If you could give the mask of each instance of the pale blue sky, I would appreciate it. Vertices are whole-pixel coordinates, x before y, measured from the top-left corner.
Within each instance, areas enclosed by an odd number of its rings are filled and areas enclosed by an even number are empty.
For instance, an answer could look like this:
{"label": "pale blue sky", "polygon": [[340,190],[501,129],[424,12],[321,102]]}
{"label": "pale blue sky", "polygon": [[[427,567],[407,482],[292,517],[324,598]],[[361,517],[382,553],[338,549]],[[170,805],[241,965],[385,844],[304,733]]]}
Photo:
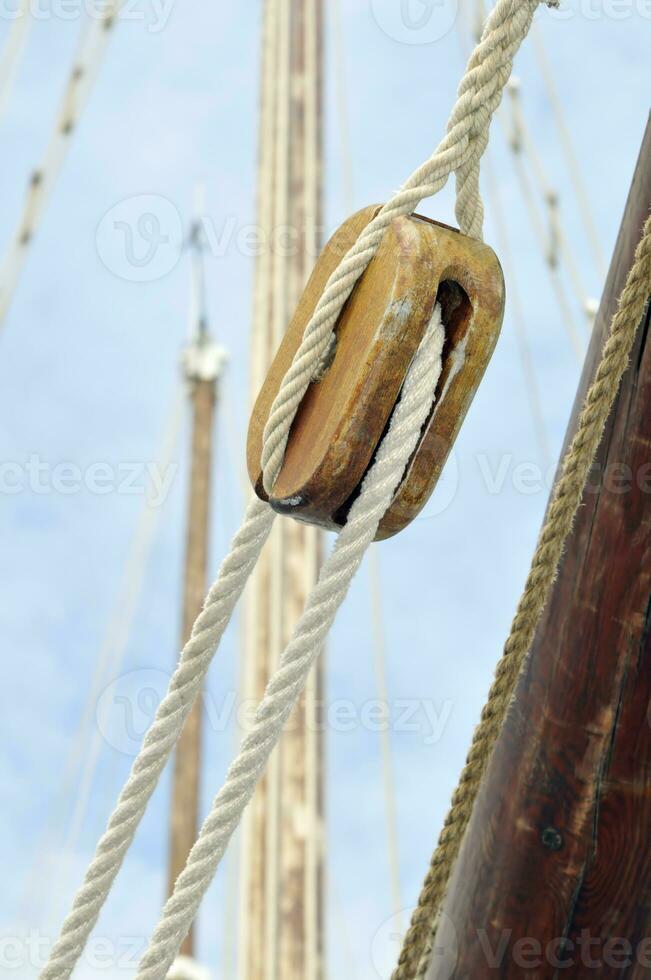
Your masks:
{"label": "pale blue sky", "polygon": [[[241,470],[247,406],[247,353],[253,260],[238,244],[237,230],[254,221],[260,4],[208,4],[193,0],[148,7],[138,0],[143,18],[118,23],[95,90],[34,245],[0,341],[0,461],[23,465],[34,455],[50,466],[70,462],[87,474],[89,465],[155,461],[177,383],[179,354],[186,332],[189,279],[187,258],[153,282],[126,281],[105,266],[118,261],[116,247],[102,237],[102,217],[138,194],[162,196],[187,220],[196,179],[206,181],[207,209],[223,244],[208,262],[208,295],[213,327],[230,356],[219,421],[211,569],[215,571],[242,510]],[[522,586],[547,496],[521,464],[543,465],[536,443],[508,304],[503,334],[434,503],[408,531],[380,547],[398,808],[403,906],[412,904]],[[90,804],[76,848],[58,862],[73,802],[58,806],[63,766],[92,677],[143,498],[125,492],[37,492],[26,480],[22,493],[0,493],[1,553],[0,643],[3,651],[0,828],[4,885],[0,905],[0,935],[18,942],[1,948],[0,973],[30,980],[38,971],[22,937],[32,928],[49,935],[57,928],[128,768],[130,758],[104,742]],[[368,576],[363,568],[337,621],[327,653],[328,702],[334,706],[327,744],[328,876],[328,958],[331,974],[369,980],[387,973],[397,952],[393,931],[378,737],[361,708],[376,696],[372,662]],[[434,7],[440,38],[409,45],[395,28],[395,0],[342,0],[355,207],[385,198],[438,143],[462,69],[462,43],[450,0]],[[603,248],[610,255],[648,110],[651,9],[643,0],[571,0],[558,15],[542,9],[538,18],[571,129]],[[522,298],[553,458],[557,455],[580,368],[563,328],[499,127],[495,126],[490,157],[508,217],[515,275]],[[79,30],[79,19],[54,14],[35,23],[8,112],[0,124],[0,245],[5,246],[18,215],[27,173],[41,154]],[[123,669],[156,685],[173,664],[177,648],[185,470],[183,443],[146,575]],[[133,976],[135,964],[126,938],[148,936],[163,900],[169,782],[163,778],[97,929],[121,955],[121,963],[101,970],[86,957],[78,971],[79,980]],[[601,287],[583,232],[555,124],[530,44],[517,59],[523,106],[539,153],[560,196],[563,224],[588,292],[597,296]],[[326,53],[326,216],[329,229],[346,217],[331,44]],[[221,977],[228,892],[223,868],[199,915],[199,957]],[[208,692],[218,716],[237,682],[238,630],[233,623],[211,672]],[[234,734],[218,720],[206,733],[204,809],[217,789],[232,751]],[[422,211],[446,221],[452,220],[452,192],[448,189]],[[493,244],[496,228],[487,203],[486,239]],[[25,888],[35,854],[47,860]],[[116,717],[111,742],[119,741],[124,721]],[[44,850],[39,843],[48,824],[53,833]],[[0,18],[6,36],[8,4]]]}

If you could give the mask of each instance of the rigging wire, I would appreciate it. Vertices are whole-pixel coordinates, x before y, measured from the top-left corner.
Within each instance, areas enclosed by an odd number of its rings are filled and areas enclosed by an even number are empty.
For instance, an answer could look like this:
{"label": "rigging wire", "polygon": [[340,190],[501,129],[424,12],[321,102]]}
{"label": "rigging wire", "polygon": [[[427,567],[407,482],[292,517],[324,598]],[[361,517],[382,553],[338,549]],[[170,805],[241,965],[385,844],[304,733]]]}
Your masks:
{"label": "rigging wire", "polygon": [[[241,899],[241,883],[243,863],[243,845],[244,827],[240,826],[234,836],[232,847],[226,857],[225,894],[223,925],[222,974],[224,980],[236,980],[240,969],[238,943],[239,927],[239,911]],[[234,450],[234,434],[237,430],[227,374],[221,382],[222,399],[223,441],[227,464],[224,470],[234,484],[230,491],[232,498],[237,499],[239,506],[244,502],[249,491],[247,476],[242,467],[242,461]],[[238,632],[239,656],[237,662],[237,678],[236,689],[242,696],[247,690],[247,676],[248,666],[244,631],[240,628]],[[239,750],[243,736],[238,726],[236,715],[232,738],[233,758]]]}
{"label": "rigging wire", "polygon": [[[238,927],[238,907],[240,899],[239,886],[242,861],[242,826],[240,826],[234,835],[232,846],[225,857],[226,864],[225,889],[226,899],[224,903],[223,922],[222,980],[236,980],[239,968],[237,943]],[[241,630],[239,634],[238,688],[241,692],[244,688],[246,663],[244,653],[244,637]],[[232,740],[232,758],[240,751],[242,735],[236,722],[233,729]]]}
{"label": "rigging wire", "polygon": [[345,969],[342,975],[350,980],[359,980],[359,971],[350,938],[349,921],[344,912],[339,892],[335,884],[334,876],[331,872],[328,878],[328,894],[333,916],[336,921],[336,933],[338,941],[337,948],[345,962]]}
{"label": "rigging wire", "polygon": [[[153,544],[160,520],[162,508],[151,506],[145,501],[138,523],[127,562],[117,604],[110,620],[105,642],[98,663],[103,665],[100,681],[102,687],[118,676],[126,654]],[[82,774],[75,807],[64,847],[66,853],[71,854],[75,853],[87,810],[91,790],[103,742],[102,732],[109,719],[100,724],[99,717],[93,731],[90,746]],[[183,414],[183,402],[180,388],[176,395],[170,416],[166,426],[160,458],[165,469],[171,465],[176,451]]]}
{"label": "rigging wire", "polygon": [[0,59],[0,120],[6,111],[6,110],[30,30],[33,23],[31,12],[31,0],[20,0],[5,44]]}
{"label": "rigging wire", "polygon": [[[350,137],[350,115],[348,109],[345,63],[344,34],[342,28],[340,0],[332,0],[332,21],[333,47],[335,59],[335,76],[337,84],[340,157],[345,212],[350,215],[353,210],[353,170]],[[380,733],[386,825],[387,830],[389,869],[394,914],[399,917],[402,909],[395,787],[390,730],[386,729]],[[382,612],[383,607],[380,568],[376,546],[369,548],[368,572],[372,614],[373,658],[378,698],[380,703],[388,705],[388,696],[386,678],[386,637]]]}
{"label": "rigging wire", "polygon": [[[386,436],[312,594],[294,636],[283,655],[281,671],[273,677],[256,712],[255,725],[243,743],[244,753],[235,761],[194,846],[140,965],[139,977],[161,977],[167,971],[194,916],[230,836],[252,796],[254,789],[337,611],[333,595],[342,600],[368,543],[375,537],[381,513],[386,509],[429,411],[441,368],[443,330],[433,318],[412,364]],[[475,52],[450,115],[447,134],[427,161],[412,174],[360,235],[326,285],[299,346],[298,358],[286,373],[263,435],[262,459],[265,482],[273,481],[299,401],[325,351],[334,321],[377,248],[383,232],[395,215],[408,213],[419,199],[436,194],[455,170],[457,179],[456,211],[463,233],[482,235],[483,213],[479,187],[479,162],[487,143],[491,118],[497,108],[515,56],[527,34],[539,0],[528,0],[514,8],[510,0],[499,0],[487,24],[481,48]],[[267,504],[254,500],[199,614],[168,689],[122,791],[42,974],[43,980],[69,977],[84,949],[164,767],[197,696],[220,639],[269,534],[275,516]],[[572,514],[555,527],[560,552]],[[484,94],[486,73],[493,85],[479,103],[480,83]],[[319,628],[302,634],[313,613]],[[200,876],[194,876],[197,862],[202,864]],[[468,146],[468,130],[476,135]],[[477,70],[480,61],[489,72]]]}
{"label": "rigging wire", "polygon": [[[257,210],[260,227],[267,241],[255,264],[251,344],[251,395],[254,400],[264,379],[270,354],[269,324],[271,319],[273,253],[271,245],[274,228],[274,193],[273,180],[275,153],[276,121],[275,87],[277,74],[278,0],[267,0],[264,6],[261,53],[262,75],[259,95],[260,107],[260,138],[257,181]],[[257,935],[261,908],[256,904],[254,917],[249,906],[252,876],[263,868],[268,839],[266,830],[262,830],[263,795],[259,793],[246,812],[242,835],[242,858],[240,868],[240,885],[238,925],[238,948],[240,952],[238,975],[243,978],[251,972],[264,974],[264,962],[255,951],[266,948],[267,935]],[[246,667],[244,682],[244,697],[256,702],[262,692],[264,669],[259,662],[260,620],[268,622],[269,602],[263,594],[263,584],[271,575],[272,554],[262,555],[261,563],[253,572],[246,594],[245,615]],[[272,760],[264,784],[265,799],[275,775]],[[243,842],[252,842],[254,846],[246,847]],[[250,924],[256,919],[254,929]]]}
{"label": "rigging wire", "polygon": [[523,113],[520,97],[520,82],[513,76],[507,85],[512,115],[512,132],[511,139],[513,151],[526,153],[549,212],[549,232],[547,256],[548,264],[556,266],[562,257],[573,285],[577,302],[591,327],[595,311],[594,301],[587,293],[573,252],[570,247],[560,219],[559,199],[558,194],[551,186],[548,180],[542,160],[533,141]]}
{"label": "rigging wire", "polygon": [[[67,833],[54,861],[61,863],[63,858],[72,856],[76,851],[102,746],[102,728],[96,715],[99,698],[110,682],[118,677],[124,659],[156,532],[162,515],[163,506],[153,507],[145,499],[134,533],[118,593],[98,655],[95,659],[95,668],[88,693],[73,740],[70,744],[56,801],[53,808],[55,818],[48,821],[35,850],[35,856],[27,875],[20,906],[27,914],[36,895],[43,899],[43,861],[47,861],[55,846],[59,828],[66,820],[67,807],[74,788],[75,777],[89,743]],[[174,460],[183,412],[182,390],[178,387],[165,428],[158,458],[161,472],[167,472]],[[66,895],[57,874],[47,876],[56,886],[57,894]]]}
{"label": "rigging wire", "polygon": [[[323,779],[322,762],[324,737],[319,726],[319,709],[325,667],[318,667],[307,679],[304,696],[304,741],[306,757],[304,798],[307,832],[305,847],[303,893],[305,897],[303,916],[305,943],[304,980],[319,980],[323,974],[323,883],[325,876],[324,822],[322,816]],[[302,281],[297,281],[292,304],[297,302],[316,260],[322,237],[319,225],[321,218],[321,110],[320,101],[322,32],[323,28],[322,0],[304,0],[303,62],[305,96],[302,212],[304,220]],[[320,532],[314,526],[303,529],[304,593],[306,598],[318,579],[322,552],[322,540]]]}
{"label": "rigging wire", "polygon": [[[502,112],[498,111],[496,115],[502,129],[513,160],[513,164],[527,212],[550,278],[552,288],[564,327],[577,360],[581,365],[585,351],[584,344],[578,331],[559,271],[556,256],[552,256],[545,222],[540,213],[522,158],[522,141],[513,139],[513,131]],[[471,18],[471,23],[466,25],[475,41],[480,39],[486,16],[485,0],[477,0],[472,11],[462,5],[462,9]],[[457,19],[461,45],[465,52],[466,45],[461,21]],[[591,308],[584,297],[583,306],[585,312],[589,312]],[[558,222],[553,226],[558,230]]]}
{"label": "rigging wire", "polygon": [[[510,306],[512,311],[519,356],[524,379],[524,386],[532,418],[535,436],[541,458],[546,466],[551,462],[550,446],[545,424],[539,387],[536,378],[526,325],[523,305],[515,274],[515,265],[512,260],[507,230],[507,224],[504,217],[499,190],[493,169],[490,146],[485,153],[485,172],[489,189],[489,199],[491,210],[496,226],[499,252],[508,272]],[[478,0],[475,10],[476,22],[470,27],[470,33],[477,41],[481,36],[484,20],[483,0]],[[465,32],[461,18],[457,18],[457,35],[462,60],[465,64],[467,57]]]}
{"label": "rigging wire", "polygon": [[[543,82],[566,159],[568,173],[574,190],[586,237],[591,248],[596,269],[601,281],[605,279],[607,264],[600,242],[591,206],[573,143],[571,133],[566,121],[562,100],[559,95],[540,30],[534,21],[531,33],[535,53],[540,69]],[[486,14],[485,0],[476,0],[475,11],[475,22],[472,29],[472,33],[478,42]],[[593,299],[586,298],[583,303],[584,311],[589,319],[594,319],[596,308]],[[531,160],[540,175],[544,172],[535,159]],[[534,150],[533,157],[540,160],[530,139],[529,147]],[[547,183],[543,176],[541,188]]]}
{"label": "rigging wire", "polygon": [[337,111],[337,118],[339,122],[339,138],[342,190],[342,196],[347,215],[352,214],[354,203],[354,189],[350,132],[351,134],[347,81],[344,34],[342,20],[341,0],[332,0],[331,9],[331,31],[335,64],[334,74]]}
{"label": "rigging wire", "polygon": [[[400,917],[402,909],[400,877],[395,783],[393,765],[390,729],[389,725],[381,728],[380,737],[387,832],[389,865],[394,915],[400,932]],[[386,676],[386,638],[382,613],[381,580],[379,560],[377,546],[373,545],[369,550],[369,561],[368,566],[372,613],[372,625],[375,673],[379,703],[388,707],[388,698]]]}
{"label": "rigging wire", "polygon": [[607,265],[597,230],[589,198],[585,186],[573,143],[571,133],[566,121],[563,107],[554,78],[541,33],[534,22],[532,33],[534,51],[539,64],[543,81],[554,116],[566,159],[568,173],[575,192],[577,202],[587,237],[591,247],[596,268],[601,280],[605,279]]}
{"label": "rigging wire", "polygon": [[511,154],[514,168],[531,225],[537,240],[547,268],[554,293],[570,343],[579,363],[582,363],[585,351],[585,346],[576,327],[557,264],[550,259],[544,221],[540,214],[534,193],[519,149],[514,145],[506,128],[503,116],[497,112],[497,117],[502,125]]}
{"label": "rigging wire", "polygon": [[29,249],[43,216],[48,201],[62,167],[83,110],[87,103],[102,62],[112,30],[116,22],[122,0],[109,0],[99,19],[94,17],[82,27],[75,57],[58,110],[53,130],[41,161],[29,178],[22,211],[17,228],[0,268],[0,329],[3,324],[9,309],[25,264]]}
{"label": "rigging wire", "polygon": [[551,452],[542,407],[542,401],[534,367],[526,326],[526,318],[516,276],[500,194],[489,151],[485,155],[485,170],[487,182],[490,211],[494,220],[497,234],[498,247],[502,262],[507,272],[510,308],[514,324],[517,343],[524,379],[526,392],[531,412],[535,436],[544,467],[547,468],[551,462]]}
{"label": "rigging wire", "polygon": [[[273,88],[275,125],[274,129],[272,185],[273,214],[271,231],[273,236],[289,226],[289,166],[291,22],[291,0],[275,0],[277,5],[276,72]],[[278,747],[268,762],[268,804],[266,829],[265,880],[265,980],[278,980],[280,919],[278,900],[281,876],[280,859],[281,758]],[[278,667],[284,646],[284,594],[287,538],[282,521],[276,521],[271,532],[269,542],[271,570],[269,594],[270,643],[269,676],[273,675]],[[274,248],[271,260],[271,351],[275,351],[280,344],[288,319],[288,286],[287,263],[283,254]]]}
{"label": "rigging wire", "polygon": [[[441,371],[444,330],[438,305],[409,369],[400,396],[385,437],[330,554],[322,566],[318,583],[313,589],[255,714],[253,726],[243,741],[240,755],[234,760],[206,818],[185,867],[177,879],[172,896],[167,901],[138,968],[137,980],[159,980],[164,977],[219,865],[231,837],[258,784],[267,763],[298,700],[356,572],[401,479],[432,406]],[[253,515],[261,514],[268,526],[270,507],[255,503]],[[210,612],[207,604],[202,615]]]}

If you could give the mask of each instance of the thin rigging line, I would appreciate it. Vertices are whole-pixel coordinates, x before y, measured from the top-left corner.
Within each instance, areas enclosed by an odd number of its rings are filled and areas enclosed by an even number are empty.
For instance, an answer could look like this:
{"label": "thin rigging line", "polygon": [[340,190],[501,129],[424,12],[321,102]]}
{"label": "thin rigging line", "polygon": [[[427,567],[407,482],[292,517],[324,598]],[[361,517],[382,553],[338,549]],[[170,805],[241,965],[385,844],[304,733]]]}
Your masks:
{"label": "thin rigging line", "polygon": [[109,38],[120,8],[121,0],[111,0],[99,19],[93,19],[82,27],[76,54],[57,113],[53,130],[41,161],[30,177],[18,226],[0,268],[0,329],[8,312],[27,258],[28,251],[45,212],[46,205],[62,167],[83,110],[87,103],[102,62]]}
{"label": "thin rigging line", "polygon": [[[271,348],[269,333],[272,311],[271,281],[273,268],[274,198],[273,178],[275,157],[276,115],[275,87],[277,71],[278,0],[266,0],[263,9],[261,56],[262,67],[259,92],[260,114],[257,184],[257,217],[262,232],[266,237],[265,245],[255,264],[251,340],[251,375],[250,394],[254,400],[265,377]],[[260,792],[244,815],[241,838],[242,842],[238,926],[238,976],[243,980],[253,971],[262,973],[263,968],[260,952],[249,962],[252,950],[265,950],[266,937],[257,934],[257,921],[252,928],[251,893],[253,875],[266,873],[264,862],[267,841],[262,839],[262,796]],[[245,596],[244,631],[246,666],[244,673],[244,697],[253,700],[258,699],[260,680],[260,631],[257,624],[262,616],[269,623],[269,599],[263,592],[263,584],[271,573],[272,556],[268,553],[262,556],[262,564],[255,568]],[[271,776],[267,775],[264,791],[266,799]]]}
{"label": "thin rigging line", "polygon": [[[550,265],[547,239],[544,223],[538,212],[536,202],[523,167],[519,150],[502,112],[498,111],[496,114],[505,136],[506,141],[514,159],[514,166],[525,202],[530,220],[552,282],[552,286],[571,345],[580,363],[583,358],[584,350],[569,307],[562,282],[557,269]],[[476,37],[481,35],[481,27],[485,19],[485,6],[482,0],[477,0],[474,8],[475,24],[470,26],[471,34]],[[461,47],[465,50],[465,42],[461,21],[458,17],[457,22]],[[462,10],[468,9],[462,5]]]}
{"label": "thin rigging line", "polygon": [[542,406],[542,402],[535,372],[526,326],[526,319],[515,271],[499,189],[495,176],[489,151],[485,158],[485,172],[487,180],[489,202],[496,228],[500,255],[507,272],[509,297],[522,369],[525,383],[525,388],[531,412],[536,440],[545,468],[551,463],[551,455]]}
{"label": "thin rigging line", "polygon": [[253,726],[243,742],[239,756],[234,760],[205,820],[184,869],[178,877],[138,968],[137,980],[163,980],[211,882],[230,839],[281,736],[286,722],[298,701],[357,570],[395,493],[435,399],[436,386],[440,377],[445,334],[438,304],[410,367],[390,424],[343,527],[297,622],[292,636],[256,710]]}
{"label": "thin rigging line", "polygon": [[[353,169],[351,152],[347,90],[345,82],[345,52],[340,0],[333,0],[332,13],[335,61],[335,75],[337,80],[340,157],[345,210],[349,215],[353,208]],[[402,910],[395,785],[393,770],[390,731],[386,729],[380,733],[389,866],[394,914],[399,917]],[[368,564],[372,612],[374,667],[379,699],[381,703],[388,705],[386,678],[386,640],[382,610],[381,578],[376,547],[371,545]]]}
{"label": "thin rigging line", "polygon": [[[145,501],[138,523],[127,562],[117,603],[110,621],[104,648],[98,660],[104,664],[101,679],[102,686],[117,678],[126,654],[153,544],[162,514],[162,507],[152,507]],[[71,854],[75,852],[85,817],[99,757],[102,748],[104,724],[97,717],[80,783],[76,804],[64,847],[65,853]],[[183,400],[179,388],[165,430],[160,457],[165,470],[171,465],[177,448],[181,423],[183,416]]]}
{"label": "thin rigging line", "polygon": [[[304,980],[319,980],[323,975],[323,948],[321,928],[323,914],[321,889],[324,872],[323,825],[320,809],[322,790],[321,758],[322,738],[318,728],[319,700],[324,668],[320,665],[307,679],[304,696],[304,744],[306,757],[304,798],[307,830],[305,845],[304,876],[303,886],[305,899],[303,913],[305,951]],[[321,242],[319,224],[321,217],[321,167],[320,162],[321,140],[320,99],[321,71],[321,35],[323,28],[323,0],[304,0],[303,56],[305,84],[303,213],[304,219],[302,281],[296,281],[296,294],[291,301],[296,301],[315,262]],[[303,534],[304,589],[306,597],[318,579],[321,549],[321,535],[315,527],[305,527]]]}
{"label": "thin rigging line", "polygon": [[538,183],[540,192],[546,203],[550,221],[548,240],[547,263],[555,266],[562,255],[571,280],[579,307],[586,316],[586,324],[594,308],[585,288],[576,259],[567,239],[560,217],[559,195],[549,182],[544,165],[535,145],[525,118],[520,97],[519,81],[512,77],[507,88],[510,99],[513,129],[511,139],[511,147],[514,153],[524,151],[530,161],[534,175]]}
{"label": "thin rigging line", "polygon": [[[542,401],[536,377],[527,330],[523,304],[515,273],[515,265],[513,261],[508,236],[507,227],[498,186],[492,164],[491,150],[489,146],[485,155],[485,174],[487,179],[489,200],[497,231],[499,252],[508,273],[508,302],[513,315],[518,350],[525,383],[525,389],[533,422],[535,436],[545,466],[551,461],[551,455],[544,417],[542,410]],[[467,57],[465,32],[461,18],[457,18],[457,34],[461,56],[464,61]],[[483,3],[479,0],[476,8],[478,23],[483,24]],[[469,28],[471,34],[476,34],[475,30]]]}
{"label": "thin rigging line", "polygon": [[[276,71],[273,88],[273,115],[274,119],[273,168],[271,175],[273,210],[272,233],[274,237],[289,227],[290,121],[292,0],[272,0],[277,6],[277,22],[276,35],[272,42],[275,46]],[[267,775],[267,805],[265,863],[265,980],[278,980],[280,919],[279,912],[280,863],[281,760],[279,746],[270,757]],[[276,521],[271,533],[269,543],[271,569],[268,601],[270,631],[269,674],[273,675],[278,666],[284,647],[284,598],[286,555],[286,534],[282,521]],[[282,251],[275,247],[271,259],[271,354],[278,348],[287,324],[288,302],[288,264]]]}
{"label": "thin rigging line", "polygon": [[514,167],[528,215],[546,265],[557,303],[572,347],[579,363],[582,363],[585,352],[585,346],[576,327],[572,313],[565,292],[564,286],[557,267],[548,261],[547,243],[544,222],[540,215],[533,191],[523,162],[522,155],[513,145],[505,128],[503,117],[498,113],[498,118],[503,125],[508,146],[511,152]]}
{"label": "thin rigging line", "polygon": [[33,18],[31,12],[31,0],[20,0],[11,28],[0,59],[0,120],[5,114],[29,33],[33,23]]}
{"label": "thin rigging line", "polygon": [[[342,599],[404,471],[403,457],[394,456],[393,436],[408,460],[431,403],[440,372],[443,337],[433,319],[411,367],[386,436],[307,605],[301,624],[320,616],[317,628],[302,636],[299,627],[284,654],[282,668],[272,679],[256,714],[255,725],[242,746],[247,750],[234,763],[196,842],[140,966],[139,977],[157,980],[165,973],[194,914],[288,716],[303,681],[336,614],[335,595]],[[526,36],[539,0],[498,0],[459,87],[459,95],[449,117],[446,135],[431,156],[407,179],[360,234],[326,284],[272,408],[263,436],[262,465],[265,484],[271,486],[280,466],[297,407],[331,338],[332,328],[354,286],[375,253],[386,229],[396,216],[412,212],[421,200],[438,192],[454,172],[456,179],[456,213],[463,233],[482,238],[483,212],[479,183],[481,158],[488,142],[491,119],[498,106],[516,54]],[[220,640],[271,530],[274,514],[268,506],[254,499],[210,590],[164,697],[90,864],[41,976],[43,980],[67,980],[77,963],[197,695]],[[199,878],[194,875],[197,860],[203,865]],[[554,6],[559,0],[544,0]]]}
{"label": "thin rigging line", "polygon": [[566,121],[562,102],[559,96],[542,36],[534,23],[532,33],[534,49],[556,122],[567,163],[569,176],[575,191],[577,202],[588,240],[591,246],[595,263],[599,276],[603,280],[606,274],[606,262],[599,238],[589,199],[578,162],[570,131]]}
{"label": "thin rigging line", "polygon": [[[42,900],[43,894],[42,860],[47,860],[53,849],[74,785],[74,776],[85,753],[85,760],[68,829],[61,848],[54,859],[58,863],[75,853],[86,812],[103,739],[102,728],[96,715],[99,698],[108,684],[118,676],[127,649],[153,543],[164,506],[153,507],[145,500],[137,522],[118,593],[98,655],[90,687],[74,738],[70,745],[54,810],[55,818],[47,822],[26,880],[21,907],[27,909],[37,893]],[[161,472],[168,470],[174,459],[183,411],[182,391],[178,387],[165,428],[158,457]],[[56,866],[48,877],[56,886],[57,894],[66,895],[66,888],[61,884]]]}
{"label": "thin rigging line", "polygon": [[332,0],[331,7],[331,28],[335,66],[334,70],[337,111],[337,117],[339,124],[339,140],[342,186],[342,195],[345,209],[347,214],[353,213],[354,189],[351,144],[350,135],[351,131],[347,81],[344,35],[342,21],[341,0]]}
{"label": "thin rigging line", "polygon": [[[402,908],[400,881],[396,796],[391,743],[390,728],[388,724],[380,730],[380,737],[388,846],[388,856],[394,914],[400,931],[400,916]],[[385,706],[390,717],[386,677],[386,639],[382,611],[381,579],[377,549],[374,544],[369,550],[369,561],[368,566],[372,613],[374,665],[379,703]]]}
{"label": "thin rigging line", "polygon": [[343,907],[331,868],[329,877],[328,894],[337,925],[336,931],[338,942],[337,948],[342,952],[346,967],[343,977],[352,980],[359,980],[359,971],[350,940],[349,921],[343,911]]}

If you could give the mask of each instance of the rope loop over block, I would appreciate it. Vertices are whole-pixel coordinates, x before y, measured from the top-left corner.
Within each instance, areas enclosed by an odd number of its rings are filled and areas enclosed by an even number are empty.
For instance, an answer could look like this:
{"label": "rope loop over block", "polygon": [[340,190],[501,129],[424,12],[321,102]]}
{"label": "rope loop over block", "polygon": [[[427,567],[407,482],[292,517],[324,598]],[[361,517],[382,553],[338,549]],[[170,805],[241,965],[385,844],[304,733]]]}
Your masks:
{"label": "rope loop over block", "polygon": [[249,428],[247,454],[249,474],[255,492],[277,512],[323,527],[340,531],[377,451],[397,402],[412,360],[438,303],[447,336],[436,403],[423,428],[410,463],[377,532],[378,539],[391,536],[409,524],[421,510],[433,490],[495,346],[502,322],[504,306],[504,283],[500,264],[490,247],[451,228],[418,215],[395,217],[385,232],[376,253],[352,291],[329,336],[328,343],[297,409],[279,470],[270,489],[265,484],[261,461],[265,433],[273,406],[325,286],[340,260],[382,209],[372,205],[353,215],[336,231],[321,253],[254,406]]}
{"label": "rope loop over block", "polygon": [[386,231],[395,218],[413,213],[422,200],[437,193],[454,172],[456,183],[456,215],[462,233],[481,240],[483,227],[483,208],[479,186],[480,161],[488,143],[490,122],[501,101],[503,90],[510,76],[514,58],[529,30],[535,12],[541,0],[498,0],[488,18],[479,44],[473,53],[459,87],[458,97],[450,116],[445,136],[430,158],[422,164],[365,227],[327,280],[271,407],[263,434],[261,457],[264,489],[269,496],[282,466],[291,427],[300,404],[324,353],[337,320],[354,287],[378,249]]}

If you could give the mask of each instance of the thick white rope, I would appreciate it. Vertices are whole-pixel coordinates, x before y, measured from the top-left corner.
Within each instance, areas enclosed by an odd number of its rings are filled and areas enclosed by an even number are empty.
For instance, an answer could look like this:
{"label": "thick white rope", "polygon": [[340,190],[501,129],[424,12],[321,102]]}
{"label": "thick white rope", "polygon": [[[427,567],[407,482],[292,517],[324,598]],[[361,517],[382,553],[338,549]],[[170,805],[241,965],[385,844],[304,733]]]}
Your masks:
{"label": "thick white rope", "polygon": [[[459,96],[449,120],[447,135],[429,160],[412,175],[363,232],[327,284],[275,402],[264,434],[262,463],[266,488],[271,487],[281,464],[291,422],[328,343],[333,326],[342,307],[377,248],[386,229],[395,216],[412,212],[420,201],[441,189],[453,171],[457,176],[457,215],[462,231],[480,238],[484,212],[479,193],[479,162],[487,144],[489,126],[511,71],[513,58],[528,31],[539,1],[555,6],[558,0],[498,0],[460,85]],[[167,694],[150,729],[113,814],[45,968],[40,980],[67,980],[83,950],[163,768],[174,747],[228,621],[271,528],[275,516],[268,506],[254,499],[196,623]],[[169,921],[180,917],[176,888],[166,907],[164,919],[154,937],[155,944],[143,961],[144,971],[159,946],[170,948]],[[346,536],[340,537],[335,555],[349,559],[351,577],[358,563]],[[189,888],[196,845],[177,884]],[[327,602],[321,613],[330,622]],[[301,622],[309,616],[310,604]],[[193,903],[188,923],[196,907]]]}
{"label": "thick white rope", "polygon": [[[401,478],[432,404],[440,370],[444,335],[438,306],[406,381],[388,433],[356,503],[315,588],[256,715],[255,726],[246,739],[182,872],[164,911],[164,917],[143,960],[140,977],[164,976],[174,959],[206,889],[296,699],[354,575]],[[40,980],[67,980],[80,957],[165,764],[176,743],[234,607],[269,535],[275,514],[269,506],[256,498],[249,506],[247,514],[181,656],[181,660],[129,776],[67,919]],[[151,958],[158,962],[165,957],[165,967],[149,967]]]}
{"label": "thick white rope", "polygon": [[385,231],[395,217],[412,212],[423,199],[438,193],[452,173],[456,174],[456,214],[461,230],[470,236],[482,238],[483,208],[479,191],[479,164],[488,141],[490,122],[501,100],[503,91],[511,72],[514,57],[530,28],[534,13],[540,1],[556,6],[556,0],[498,0],[486,23],[482,38],[472,55],[459,87],[458,97],[449,119],[446,135],[432,156],[413,174],[367,226],[329,278],[271,410],[264,432],[262,459],[264,487],[270,493],[281,466],[292,421],[325,351],[341,309],[376,251]]}
{"label": "thick white rope", "polygon": [[243,741],[239,755],[231,765],[224,784],[216,797],[186,864],[164,909],[162,918],[142,959],[136,980],[163,980],[195,916],[201,900],[213,878],[225,849],[260,778],[270,755],[279,740],[284,724],[303,690],[310,670],[320,651],[362,558],[374,538],[380,521],[391,502],[431,409],[440,372],[444,334],[438,305],[406,379],[387,434],[381,445],[331,554],[322,567],[318,582],[309,597],[289,643],[257,709],[252,728]]}
{"label": "thick white rope", "polygon": [[162,771],[178,739],[187,716],[201,687],[212,658],[252,569],[269,534],[275,515],[269,506],[255,498],[248,507],[243,524],[233,540],[231,551],[222,564],[218,577],[208,594],[202,611],[182,652],[180,661],[132,768],[104,834],[100,840],[82,886],[75,897],[72,909],[63,924],[60,936],[41,975],[42,980],[62,980],[69,977],[81,954],[128,849]]}
{"label": "thick white rope", "polygon": [[[60,778],[56,799],[50,804],[47,823],[34,851],[19,907],[33,916],[36,902],[46,903],[58,910],[59,895],[67,893],[67,881],[62,881],[62,871],[68,858],[75,854],[80,832],[83,825],[102,742],[100,727],[93,724],[100,695],[109,682],[119,675],[127,648],[153,544],[164,510],[164,506],[152,506],[149,500],[144,500],[136,525],[116,598],[103,640],[95,657],[95,667],[82,712],[65,760],[61,760]],[[175,395],[156,458],[160,473],[165,474],[174,461],[183,412],[183,393],[179,385]],[[72,816],[68,813],[76,782],[76,795]],[[60,826],[67,823],[67,832],[61,835]],[[44,889],[44,876],[48,884]]]}

